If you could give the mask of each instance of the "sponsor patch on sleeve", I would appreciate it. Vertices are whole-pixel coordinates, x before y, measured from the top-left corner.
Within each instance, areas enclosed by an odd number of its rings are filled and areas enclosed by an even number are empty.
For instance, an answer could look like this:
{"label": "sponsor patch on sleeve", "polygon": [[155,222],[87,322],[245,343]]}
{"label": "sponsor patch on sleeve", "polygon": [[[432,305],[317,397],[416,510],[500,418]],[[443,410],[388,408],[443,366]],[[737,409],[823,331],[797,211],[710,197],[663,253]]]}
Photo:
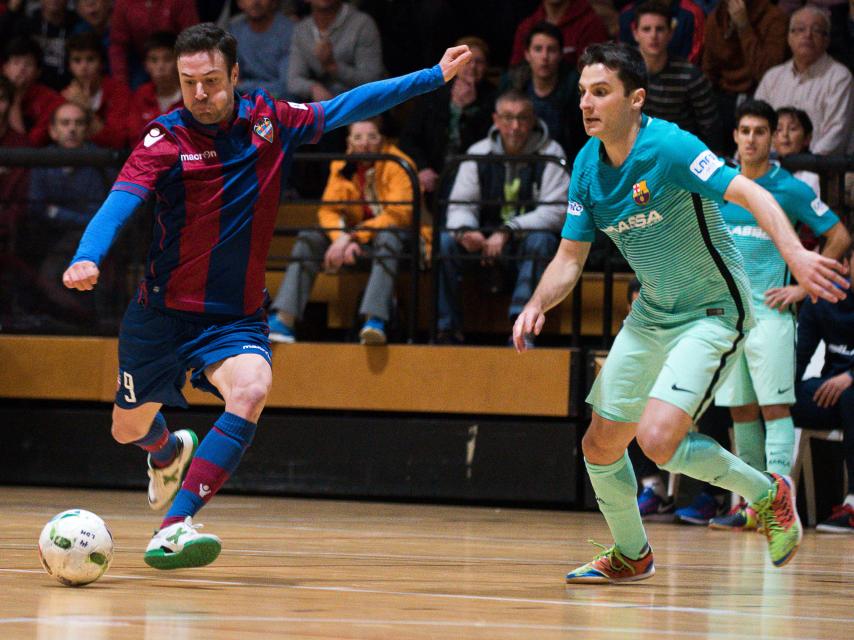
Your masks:
{"label": "sponsor patch on sleeve", "polygon": [[709,150],[705,150],[696,157],[690,166],[691,171],[701,180],[705,182],[709,179],[714,172],[724,164],[722,160],[717,157],[714,153]]}
{"label": "sponsor patch on sleeve", "polygon": [[288,101],[288,105],[295,109],[304,110],[308,110],[308,108],[305,104],[293,102]]}
{"label": "sponsor patch on sleeve", "polygon": [[577,202],[570,200],[568,202],[567,213],[568,215],[579,216],[583,213],[584,209],[583,205]]}
{"label": "sponsor patch on sleeve", "polygon": [[814,212],[817,216],[821,216],[825,214],[830,208],[818,197],[812,200],[811,205],[810,205]]}

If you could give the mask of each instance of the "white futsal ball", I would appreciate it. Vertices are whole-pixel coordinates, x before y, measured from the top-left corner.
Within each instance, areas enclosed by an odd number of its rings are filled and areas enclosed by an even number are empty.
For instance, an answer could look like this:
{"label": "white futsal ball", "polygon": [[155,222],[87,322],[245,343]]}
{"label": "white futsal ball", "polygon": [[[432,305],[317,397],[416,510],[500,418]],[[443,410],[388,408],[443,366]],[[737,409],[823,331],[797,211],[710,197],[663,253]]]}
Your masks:
{"label": "white futsal ball", "polygon": [[98,516],[88,511],[80,509],[73,509],[57,514],[44,526],[39,539],[39,558],[44,569],[65,586],[80,586],[96,581],[107,571],[113,556],[113,541],[112,536],[104,521]]}

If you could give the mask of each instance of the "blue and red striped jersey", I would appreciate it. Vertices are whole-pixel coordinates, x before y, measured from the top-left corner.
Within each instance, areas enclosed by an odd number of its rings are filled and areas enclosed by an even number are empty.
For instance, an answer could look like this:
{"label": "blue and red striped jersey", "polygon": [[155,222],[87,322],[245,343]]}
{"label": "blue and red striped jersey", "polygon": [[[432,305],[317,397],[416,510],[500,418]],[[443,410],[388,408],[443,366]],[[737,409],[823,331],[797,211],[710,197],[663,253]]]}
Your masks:
{"label": "blue and red striped jersey", "polygon": [[324,129],[324,112],[320,103],[300,104],[273,99],[261,88],[249,95],[235,97],[235,118],[227,125],[202,125],[184,108],[159,117],[151,122],[112,187],[146,198],[153,192],[156,196],[154,235],[142,289],[150,305],[181,311],[230,316],[245,316],[261,308],[264,298],[265,263],[274,229],[280,193],[281,177],[298,145],[317,141]]}

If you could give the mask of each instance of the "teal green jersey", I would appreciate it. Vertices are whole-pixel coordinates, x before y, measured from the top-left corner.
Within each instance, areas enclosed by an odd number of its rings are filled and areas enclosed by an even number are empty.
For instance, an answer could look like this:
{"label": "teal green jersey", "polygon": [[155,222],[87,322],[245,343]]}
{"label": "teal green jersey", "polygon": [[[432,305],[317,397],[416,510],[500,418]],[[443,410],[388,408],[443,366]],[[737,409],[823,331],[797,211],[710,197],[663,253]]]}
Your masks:
{"label": "teal green jersey", "polygon": [[[770,288],[785,286],[789,281],[789,272],[785,262],[770,237],[759,226],[754,216],[741,206],[727,202],[721,208],[721,212],[738,248],[744,259],[746,272],[750,281],[754,303],[760,308],[764,303],[764,292]],[[771,193],[793,224],[803,223],[808,225],[816,235],[824,234],[840,220],[812,190],[807,184],[799,180],[781,167],[772,164],[771,169],[754,181]]]}
{"label": "teal green jersey", "polygon": [[737,171],[727,166],[694,136],[665,121],[643,116],[642,125],[630,154],[622,165],[616,169],[607,163],[604,149],[598,139],[590,138],[575,160],[569,193],[568,208],[562,238],[591,243],[597,227],[607,234],[630,264],[642,284],[639,298],[632,306],[630,319],[648,326],[670,327],[708,316],[720,316],[739,330],[749,328],[753,322],[749,299],[750,288],[741,257],[717,207]]}

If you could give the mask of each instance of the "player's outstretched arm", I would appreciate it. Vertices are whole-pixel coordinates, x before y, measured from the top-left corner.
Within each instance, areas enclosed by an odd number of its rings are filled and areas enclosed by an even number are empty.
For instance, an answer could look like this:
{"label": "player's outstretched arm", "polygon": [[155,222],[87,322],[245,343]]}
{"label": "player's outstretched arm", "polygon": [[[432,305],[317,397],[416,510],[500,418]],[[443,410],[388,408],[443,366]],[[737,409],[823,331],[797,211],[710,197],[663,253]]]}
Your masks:
{"label": "player's outstretched arm", "polygon": [[590,251],[591,243],[562,239],[556,254],[545,270],[534,293],[517,318],[513,328],[513,342],[518,353],[526,351],[524,336],[530,334],[539,335],[545,322],[545,313],[566,298],[575,286],[581,274]]}
{"label": "player's outstretched arm", "polygon": [[724,195],[725,199],[748,209],[754,216],[761,227],[771,238],[798,281],[813,301],[821,298],[834,303],[845,298],[848,284],[841,274],[845,271],[839,262],[807,250],[801,244],[788,219],[772,195],[756,183],[738,174],[730,183]]}
{"label": "player's outstretched arm", "polygon": [[448,48],[439,63],[431,68],[397,77],[365,84],[320,103],[325,123],[324,128],[327,131],[361,120],[375,116],[409,99],[436,89],[454,77],[470,59],[472,54],[467,45]]}

